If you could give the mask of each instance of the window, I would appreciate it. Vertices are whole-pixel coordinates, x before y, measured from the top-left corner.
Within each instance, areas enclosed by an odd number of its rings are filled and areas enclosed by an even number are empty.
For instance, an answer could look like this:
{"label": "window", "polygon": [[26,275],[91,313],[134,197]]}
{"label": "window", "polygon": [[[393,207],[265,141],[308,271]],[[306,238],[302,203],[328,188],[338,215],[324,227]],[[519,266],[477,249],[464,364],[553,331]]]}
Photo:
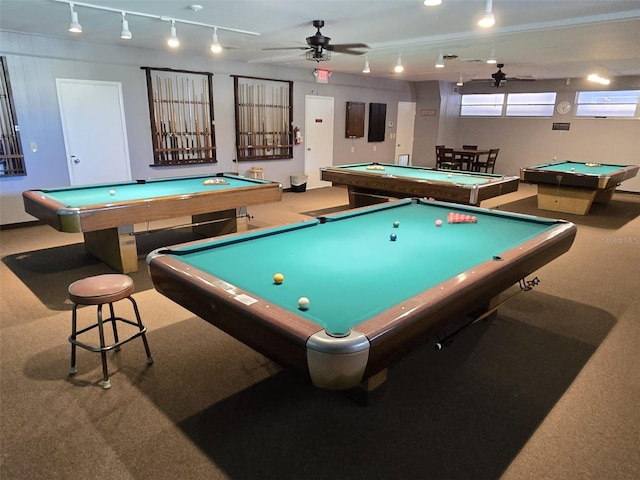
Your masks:
{"label": "window", "polygon": [[589,91],[579,92],[577,101],[576,116],[585,117],[634,117],[637,111],[640,94],[640,90],[627,90],[623,91]]}
{"label": "window", "polygon": [[543,92],[541,93],[513,93],[507,95],[506,116],[553,117],[556,96],[556,92]]}
{"label": "window", "polygon": [[505,94],[470,94],[470,95],[462,95],[460,116],[501,116]]}
{"label": "window", "polygon": [[15,111],[14,112],[12,93],[7,70],[5,57],[0,57],[0,65],[1,69],[0,74],[0,177],[9,176],[26,175],[26,171],[24,161]]}
{"label": "window", "polygon": [[216,154],[213,107],[212,73],[195,72],[167,69],[156,69],[142,67],[146,74],[154,158],[154,166],[165,166],[210,163],[216,163]]}

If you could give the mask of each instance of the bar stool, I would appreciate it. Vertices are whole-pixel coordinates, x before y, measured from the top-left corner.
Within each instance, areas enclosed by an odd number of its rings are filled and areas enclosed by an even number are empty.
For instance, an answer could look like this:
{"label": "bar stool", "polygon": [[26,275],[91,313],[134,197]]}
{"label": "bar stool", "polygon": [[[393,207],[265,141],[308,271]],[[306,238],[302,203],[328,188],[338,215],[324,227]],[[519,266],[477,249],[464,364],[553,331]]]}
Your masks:
{"label": "bar stool", "polygon": [[[71,345],[71,366],[69,375],[73,375],[77,372],[76,363],[76,345],[92,352],[100,352],[102,359],[103,379],[102,384],[103,390],[111,387],[108,373],[106,352],[114,349],[119,352],[120,346],[138,337],[142,337],[147,357],[147,364],[152,365],[153,361],[146,337],[146,328],[142,323],[136,302],[131,296],[135,289],[134,282],[130,276],[122,274],[104,274],[81,279],[71,284],[68,288],[69,298],[74,303],[72,314],[72,331],[69,341]],[[77,331],[77,309],[79,305],[97,305],[97,323]],[[136,322],[115,315],[113,303],[127,298],[132,303],[136,318]],[[79,341],[78,336],[94,329],[98,329],[100,346],[94,346]],[[118,338],[117,321],[137,328],[136,333],[122,340]],[[114,343],[106,345],[103,324],[110,321],[113,329]],[[106,321],[102,317],[102,308],[104,304],[109,304],[110,316]]]}
{"label": "bar stool", "polygon": [[258,179],[263,179],[264,181],[264,172],[263,168],[259,167],[252,167],[249,171],[250,176],[253,178]]}

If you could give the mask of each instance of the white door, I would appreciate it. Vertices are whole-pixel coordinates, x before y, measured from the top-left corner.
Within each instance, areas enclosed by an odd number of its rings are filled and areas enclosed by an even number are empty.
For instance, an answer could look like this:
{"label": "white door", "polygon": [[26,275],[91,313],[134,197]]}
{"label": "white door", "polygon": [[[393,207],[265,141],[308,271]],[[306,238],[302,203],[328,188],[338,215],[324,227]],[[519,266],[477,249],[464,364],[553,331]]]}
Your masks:
{"label": "white door", "polygon": [[308,177],[307,188],[316,188],[330,186],[331,183],[320,180],[320,167],[333,166],[333,139],[334,117],[334,97],[305,96],[305,133],[304,137],[305,151],[305,173]]}
{"label": "white door", "polygon": [[409,155],[409,160],[408,164],[412,165],[412,155],[414,136],[414,129],[416,110],[416,102],[398,102],[398,109],[396,129],[395,163],[398,163],[398,159],[400,155]]}
{"label": "white door", "polygon": [[56,79],[57,88],[70,180],[72,185],[81,185],[131,180],[131,174],[121,87],[121,83],[67,79]]}

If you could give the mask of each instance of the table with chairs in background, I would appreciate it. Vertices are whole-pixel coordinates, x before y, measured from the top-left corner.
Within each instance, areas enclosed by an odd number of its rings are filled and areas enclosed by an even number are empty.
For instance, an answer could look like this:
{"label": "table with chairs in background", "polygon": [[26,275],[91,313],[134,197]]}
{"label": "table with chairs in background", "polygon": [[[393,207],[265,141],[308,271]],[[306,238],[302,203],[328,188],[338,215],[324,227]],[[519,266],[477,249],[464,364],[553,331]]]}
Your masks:
{"label": "table with chairs in background", "polygon": [[449,148],[444,145],[436,145],[436,167],[445,169],[462,170],[489,173],[494,173],[496,161],[500,148],[490,149],[479,149],[477,145],[464,145],[461,147]]}

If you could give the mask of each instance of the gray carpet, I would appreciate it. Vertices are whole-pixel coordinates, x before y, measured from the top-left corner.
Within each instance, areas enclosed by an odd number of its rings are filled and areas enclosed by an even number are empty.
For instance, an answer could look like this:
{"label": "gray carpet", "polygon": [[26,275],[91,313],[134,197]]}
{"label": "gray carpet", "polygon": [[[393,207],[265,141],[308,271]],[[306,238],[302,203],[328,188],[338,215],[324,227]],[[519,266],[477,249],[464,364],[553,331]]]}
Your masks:
{"label": "gray carpet", "polygon": [[[113,388],[104,392],[100,387],[100,356],[81,350],[78,354],[78,375],[68,378],[70,313],[65,291],[69,283],[83,276],[111,271],[85,254],[79,241],[44,226],[0,231],[1,272],[0,363],[0,479],[86,479],[101,476],[122,479],[540,479],[630,479],[640,477],[640,404],[639,308],[636,298],[640,281],[640,197],[616,194],[612,205],[575,219],[579,233],[570,252],[536,272],[542,283],[532,291],[519,293],[500,310],[497,318],[474,325],[443,350],[435,350],[433,337],[390,368],[388,381],[365,408],[337,393],[316,389],[154,291],[144,267],[144,255],[159,242],[178,240],[181,236],[139,240],[140,271],[135,274],[138,304],[149,331],[149,340],[155,363],[147,367],[142,344],[136,341],[109,355]],[[345,189],[323,189],[285,195],[282,203],[252,208],[252,227],[304,219],[305,213],[339,208],[346,203]],[[544,216],[554,216],[537,210],[527,187],[495,201],[502,209]],[[83,307],[81,314],[91,318],[94,310]]]}

